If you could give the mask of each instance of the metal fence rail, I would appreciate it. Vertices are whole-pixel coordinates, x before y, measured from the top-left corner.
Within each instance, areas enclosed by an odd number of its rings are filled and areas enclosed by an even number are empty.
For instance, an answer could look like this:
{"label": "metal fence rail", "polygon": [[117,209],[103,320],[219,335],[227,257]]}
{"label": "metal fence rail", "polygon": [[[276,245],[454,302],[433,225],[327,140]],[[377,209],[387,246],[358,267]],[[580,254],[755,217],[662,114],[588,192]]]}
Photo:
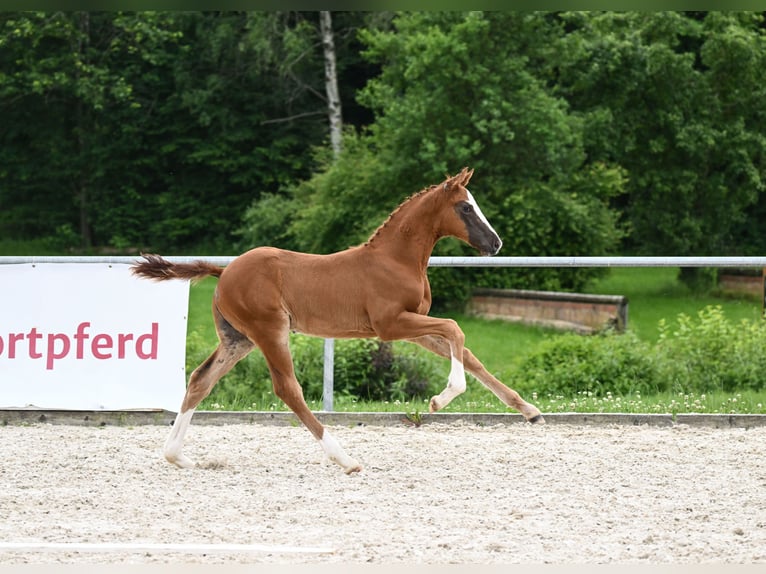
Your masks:
{"label": "metal fence rail", "polygon": [[[673,267],[766,268],[766,257],[742,256],[562,256],[456,257],[432,256],[429,260],[429,267]],[[133,264],[140,256],[0,256],[0,265],[22,264],[74,263],[113,264]],[[332,339],[325,339],[324,350],[323,385],[323,407],[325,411],[333,412],[333,395],[334,379],[333,374],[334,352],[334,344]],[[230,263],[236,256],[165,256],[168,261],[180,263],[202,260],[215,264],[224,266]]]}
{"label": "metal fence rail", "polygon": [[723,267],[731,268],[746,267],[766,267],[766,257],[694,256],[546,256],[534,257],[519,256],[515,257],[430,257],[429,266],[440,267],[467,267],[471,266],[482,267]]}
{"label": "metal fence rail", "polygon": [[[436,267],[718,267],[722,268],[755,267],[762,268],[766,267],[766,257],[750,256],[549,256],[483,257],[479,256],[457,257],[434,256],[429,259],[429,266]],[[79,263],[133,264],[140,256],[0,256],[0,264]],[[228,265],[236,256],[203,256],[165,256],[167,260],[174,262],[189,262],[201,259],[219,265]]]}

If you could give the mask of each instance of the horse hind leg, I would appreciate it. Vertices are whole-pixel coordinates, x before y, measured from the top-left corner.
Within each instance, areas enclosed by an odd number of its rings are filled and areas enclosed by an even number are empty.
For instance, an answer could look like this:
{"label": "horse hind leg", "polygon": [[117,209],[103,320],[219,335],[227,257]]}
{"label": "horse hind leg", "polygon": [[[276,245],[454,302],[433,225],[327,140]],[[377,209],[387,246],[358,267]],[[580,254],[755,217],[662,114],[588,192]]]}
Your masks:
{"label": "horse hind leg", "polygon": [[171,463],[181,468],[193,468],[196,464],[182,453],[184,438],[196,408],[203,399],[208,396],[215,384],[254,348],[254,344],[232,327],[214,306],[213,312],[219,339],[219,345],[209,357],[193,371],[190,377],[184,398],[164,447],[164,457]]}

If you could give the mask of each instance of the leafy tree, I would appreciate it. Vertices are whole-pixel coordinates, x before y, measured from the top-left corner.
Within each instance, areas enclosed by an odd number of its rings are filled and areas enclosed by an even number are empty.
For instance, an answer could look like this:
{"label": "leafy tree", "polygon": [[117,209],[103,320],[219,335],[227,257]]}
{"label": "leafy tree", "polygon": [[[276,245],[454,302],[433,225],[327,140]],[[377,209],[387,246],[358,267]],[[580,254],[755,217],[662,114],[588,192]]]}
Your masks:
{"label": "leafy tree", "polygon": [[85,12],[63,13],[24,12],[0,14],[0,105],[6,118],[1,131],[1,163],[6,166],[0,173],[0,203],[3,207],[0,228],[20,236],[30,236],[52,228],[63,229],[77,225],[83,244],[88,245],[93,241],[93,213],[103,194],[109,154],[118,150],[122,134],[101,120],[122,109],[136,106],[131,84],[122,69],[118,70],[111,64],[118,59],[133,63],[148,50],[173,38],[162,33],[155,18],[149,15],[141,19],[120,14],[112,15]]}
{"label": "leafy tree", "polygon": [[620,164],[628,173],[627,193],[617,203],[632,229],[626,247],[636,252],[657,255],[702,255],[735,254],[748,250],[742,231],[758,224],[747,216],[762,212],[764,181],[766,142],[763,99],[766,94],[762,74],[766,61],[766,40],[762,32],[763,16],[756,13],[607,12],[603,13],[568,13],[560,16],[570,31],[558,43],[562,59],[557,80],[559,90],[586,122],[586,152],[595,159]]}
{"label": "leafy tree", "polygon": [[[317,13],[215,12],[49,12],[7,12],[0,15],[0,102],[5,120],[0,131],[0,235],[21,238],[49,236],[84,245],[141,246],[168,251],[230,251],[243,211],[260,194],[273,194],[295,179],[308,177],[314,165],[309,149],[327,139],[326,103],[316,96],[324,81]],[[339,16],[337,40],[340,55],[355,41],[346,31],[359,24],[359,16]],[[340,93],[346,93],[346,60],[339,59]],[[358,67],[357,58],[349,58],[349,65]]]}
{"label": "leafy tree", "polygon": [[[328,136],[319,12],[3,12],[0,22],[0,237],[25,238],[53,237],[59,246],[148,247],[165,251],[231,251],[244,213],[245,223],[238,249],[266,242],[315,251],[336,250],[361,242],[404,197],[468,165],[477,169],[473,184],[481,204],[505,241],[504,253],[524,255],[603,254],[617,249],[648,254],[755,254],[766,248],[760,224],[766,212],[764,191],[764,14],[753,12],[526,12],[332,13],[338,81],[348,148],[335,164],[326,152]],[[475,284],[578,288],[595,270],[463,270],[434,270],[435,291],[457,295]],[[438,253],[467,254],[463,245],[441,241]]]}
{"label": "leafy tree", "polygon": [[[391,28],[361,31],[368,59],[381,66],[381,74],[369,82],[358,98],[375,112],[375,121],[366,132],[345,141],[352,142],[339,159],[293,189],[292,198],[305,207],[292,216],[290,231],[297,247],[314,251],[333,251],[361,242],[400,201],[410,194],[469,164],[477,170],[473,183],[485,212],[507,244],[506,252],[522,255],[576,254],[587,248],[589,255],[605,254],[615,247],[621,235],[608,201],[622,190],[623,180],[618,167],[586,162],[582,138],[582,121],[569,113],[566,101],[553,95],[529,63],[543,57],[551,37],[558,32],[543,15],[512,13],[399,13]],[[436,294],[443,293],[450,299],[461,298],[470,284],[513,285],[578,288],[597,270],[432,270]],[[440,242],[437,253],[469,253],[457,242]]]}

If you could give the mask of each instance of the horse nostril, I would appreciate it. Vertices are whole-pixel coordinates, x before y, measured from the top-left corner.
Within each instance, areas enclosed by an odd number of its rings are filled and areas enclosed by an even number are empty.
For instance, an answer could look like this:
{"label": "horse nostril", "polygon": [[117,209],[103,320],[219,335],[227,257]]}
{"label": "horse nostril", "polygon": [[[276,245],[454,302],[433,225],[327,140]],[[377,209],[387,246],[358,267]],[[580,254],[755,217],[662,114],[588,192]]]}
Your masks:
{"label": "horse nostril", "polygon": [[496,254],[501,248],[502,246],[502,241],[498,238],[493,242],[493,247]]}

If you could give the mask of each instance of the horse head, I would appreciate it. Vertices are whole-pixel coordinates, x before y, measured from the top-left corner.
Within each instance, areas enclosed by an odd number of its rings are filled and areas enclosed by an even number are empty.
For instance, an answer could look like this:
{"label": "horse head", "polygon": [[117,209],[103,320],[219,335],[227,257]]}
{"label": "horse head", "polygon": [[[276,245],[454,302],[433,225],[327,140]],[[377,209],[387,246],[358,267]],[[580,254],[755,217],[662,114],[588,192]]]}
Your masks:
{"label": "horse head", "polygon": [[449,178],[442,184],[440,192],[446,202],[445,215],[443,219],[443,233],[457,238],[467,243],[476,249],[483,255],[495,255],[502,246],[502,241],[485,216],[471,193],[466,187],[473,173],[472,169],[465,168],[458,174]]}

